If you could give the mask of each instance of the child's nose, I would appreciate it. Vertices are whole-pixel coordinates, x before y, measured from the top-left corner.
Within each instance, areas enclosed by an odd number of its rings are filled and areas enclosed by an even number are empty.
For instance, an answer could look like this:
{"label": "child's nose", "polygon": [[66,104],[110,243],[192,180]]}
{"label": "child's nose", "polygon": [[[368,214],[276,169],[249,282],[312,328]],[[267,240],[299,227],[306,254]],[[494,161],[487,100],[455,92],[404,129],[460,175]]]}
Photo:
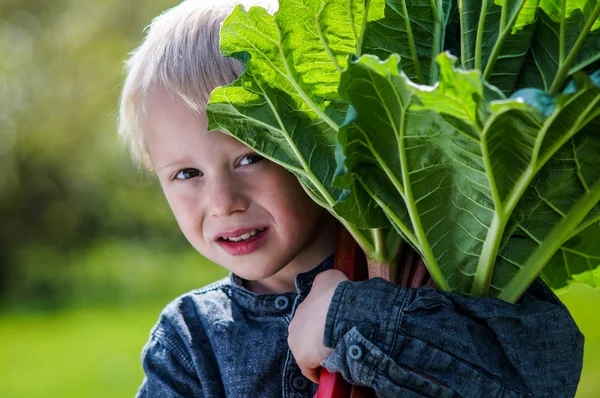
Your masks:
{"label": "child's nose", "polygon": [[226,217],[238,211],[245,211],[248,206],[248,201],[242,191],[241,187],[233,181],[225,180],[227,181],[215,181],[212,185],[212,189],[209,190],[207,197],[209,209],[208,210],[211,215],[222,217]]}

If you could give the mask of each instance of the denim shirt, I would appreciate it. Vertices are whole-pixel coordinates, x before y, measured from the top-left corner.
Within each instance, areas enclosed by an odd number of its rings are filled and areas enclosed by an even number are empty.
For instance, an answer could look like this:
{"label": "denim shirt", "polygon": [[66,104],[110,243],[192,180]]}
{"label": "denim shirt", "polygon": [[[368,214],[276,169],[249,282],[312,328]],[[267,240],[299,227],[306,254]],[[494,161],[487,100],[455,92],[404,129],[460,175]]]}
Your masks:
{"label": "denim shirt", "polygon": [[[566,308],[542,282],[537,279],[517,305],[490,298],[467,298],[429,288],[407,289],[376,278],[361,282],[344,281],[336,288],[326,319],[324,344],[335,351],[321,364],[333,372],[340,372],[349,382],[371,387],[382,397],[574,397],[582,368],[583,337]],[[164,309],[143,351],[142,358],[146,375],[137,397],[313,397],[318,386],[302,375],[287,345],[287,329],[297,307],[309,292],[316,274],[332,267],[333,259],[329,258],[313,270],[296,278],[297,291],[292,293],[259,295],[246,290],[241,279],[233,275],[220,281],[177,298]]]}

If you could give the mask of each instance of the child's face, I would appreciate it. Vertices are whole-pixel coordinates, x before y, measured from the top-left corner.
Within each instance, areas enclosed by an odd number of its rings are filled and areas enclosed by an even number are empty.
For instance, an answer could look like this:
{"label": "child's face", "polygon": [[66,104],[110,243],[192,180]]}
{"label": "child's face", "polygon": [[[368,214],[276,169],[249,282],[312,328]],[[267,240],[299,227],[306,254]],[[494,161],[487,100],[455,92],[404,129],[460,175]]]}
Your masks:
{"label": "child's face", "polygon": [[261,157],[236,139],[220,132],[206,132],[206,117],[198,115],[176,100],[165,89],[156,89],[150,96],[145,123],[146,141],[150,157],[166,197],[182,231],[193,246],[203,255],[249,281],[256,281],[256,291],[292,291],[295,275],[313,268],[334,251],[335,241],[335,220],[309,198],[293,175],[280,166]]}

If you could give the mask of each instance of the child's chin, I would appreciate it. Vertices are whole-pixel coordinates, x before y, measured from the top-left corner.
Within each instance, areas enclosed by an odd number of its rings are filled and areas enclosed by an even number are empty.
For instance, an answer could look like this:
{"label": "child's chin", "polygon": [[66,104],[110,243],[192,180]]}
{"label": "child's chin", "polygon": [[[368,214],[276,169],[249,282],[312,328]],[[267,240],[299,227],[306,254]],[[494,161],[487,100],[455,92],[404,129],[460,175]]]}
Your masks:
{"label": "child's chin", "polygon": [[255,282],[261,281],[267,279],[275,274],[277,272],[270,272],[267,270],[256,270],[254,271],[243,271],[237,275],[246,280],[253,281],[257,281]]}
{"label": "child's chin", "polygon": [[240,264],[237,265],[238,272],[232,271],[237,275],[246,280],[258,282],[263,281],[276,275],[281,269],[274,267],[260,267],[262,268],[250,267],[245,268],[243,267],[239,267]]}

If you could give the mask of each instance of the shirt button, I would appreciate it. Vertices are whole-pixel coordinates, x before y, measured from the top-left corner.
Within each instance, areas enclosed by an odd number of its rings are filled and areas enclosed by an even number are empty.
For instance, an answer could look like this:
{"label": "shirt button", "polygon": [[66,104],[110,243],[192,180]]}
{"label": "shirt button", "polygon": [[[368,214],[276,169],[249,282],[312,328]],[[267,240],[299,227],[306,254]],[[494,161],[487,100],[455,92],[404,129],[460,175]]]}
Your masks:
{"label": "shirt button", "polygon": [[279,310],[284,310],[288,308],[289,302],[288,298],[284,296],[280,296],[276,298],[275,303],[275,307]]}
{"label": "shirt button", "polygon": [[351,359],[357,360],[361,358],[363,353],[361,347],[357,345],[353,345],[349,347],[348,353]]}
{"label": "shirt button", "polygon": [[309,386],[308,381],[305,377],[301,375],[297,375],[292,379],[292,383],[291,383],[294,390],[299,391],[297,392],[303,391]]}

